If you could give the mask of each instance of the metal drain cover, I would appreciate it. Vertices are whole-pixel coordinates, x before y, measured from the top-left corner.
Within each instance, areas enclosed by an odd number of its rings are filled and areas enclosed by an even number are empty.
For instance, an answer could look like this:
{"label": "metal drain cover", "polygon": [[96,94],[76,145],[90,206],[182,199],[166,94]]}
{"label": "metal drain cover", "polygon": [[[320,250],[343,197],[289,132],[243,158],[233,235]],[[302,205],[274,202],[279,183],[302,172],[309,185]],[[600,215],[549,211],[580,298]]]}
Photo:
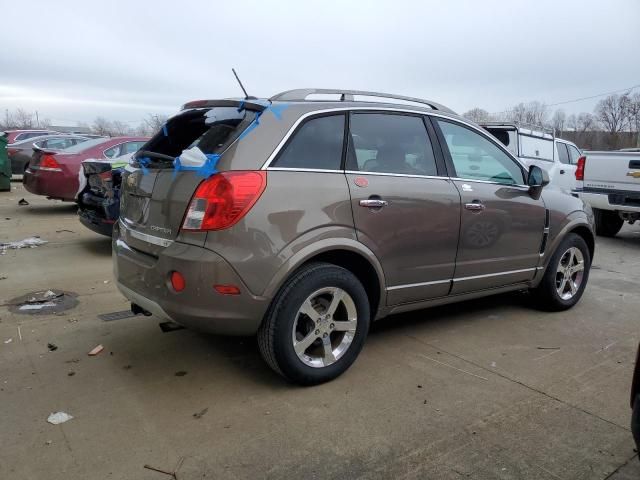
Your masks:
{"label": "metal drain cover", "polygon": [[33,315],[47,315],[59,313],[73,308],[77,306],[79,302],[76,293],[72,292],[57,290],[45,290],[43,291],[32,292],[10,300],[9,305],[9,311],[13,313]]}

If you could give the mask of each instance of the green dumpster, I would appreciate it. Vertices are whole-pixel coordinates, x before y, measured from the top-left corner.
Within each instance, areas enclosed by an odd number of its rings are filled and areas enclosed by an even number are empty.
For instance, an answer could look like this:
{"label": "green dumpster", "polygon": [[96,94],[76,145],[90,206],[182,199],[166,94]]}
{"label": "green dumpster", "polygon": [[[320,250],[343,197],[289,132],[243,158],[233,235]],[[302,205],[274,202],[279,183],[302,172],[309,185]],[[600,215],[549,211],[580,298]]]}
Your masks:
{"label": "green dumpster", "polygon": [[7,151],[6,147],[7,143],[7,138],[5,132],[0,132],[0,191],[11,191],[11,183],[10,185],[12,175],[10,162],[7,156]]}

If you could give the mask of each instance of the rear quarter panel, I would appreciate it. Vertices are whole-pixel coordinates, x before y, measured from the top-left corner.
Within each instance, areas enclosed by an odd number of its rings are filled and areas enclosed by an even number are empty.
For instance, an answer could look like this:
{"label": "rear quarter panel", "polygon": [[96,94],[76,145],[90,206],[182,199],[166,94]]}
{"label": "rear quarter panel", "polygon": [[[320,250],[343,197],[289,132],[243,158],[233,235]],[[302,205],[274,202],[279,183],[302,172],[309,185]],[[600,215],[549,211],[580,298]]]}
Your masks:
{"label": "rear quarter panel", "polygon": [[326,248],[328,241],[340,245],[340,238],[356,242],[348,187],[344,173],[333,173],[269,170],[267,176],[267,186],[261,197],[246,216],[230,229],[207,232],[206,247],[222,256],[237,272],[254,295],[262,295],[272,283],[278,271],[298,253],[309,246],[320,245]]}

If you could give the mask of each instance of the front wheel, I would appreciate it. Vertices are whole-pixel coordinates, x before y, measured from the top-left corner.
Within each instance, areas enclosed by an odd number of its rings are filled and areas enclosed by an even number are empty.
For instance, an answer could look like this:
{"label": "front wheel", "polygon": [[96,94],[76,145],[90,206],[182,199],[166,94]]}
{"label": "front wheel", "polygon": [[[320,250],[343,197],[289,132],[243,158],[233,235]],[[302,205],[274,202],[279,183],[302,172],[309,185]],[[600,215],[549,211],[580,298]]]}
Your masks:
{"label": "front wheel", "polygon": [[590,252],[584,239],[575,233],[569,233],[556,250],[550,260],[543,278],[538,287],[531,291],[536,302],[536,306],[548,311],[559,311],[571,308],[579,301],[587,284],[591,263]]}
{"label": "front wheel", "polygon": [[326,382],[342,374],[355,360],[362,348],[369,329],[370,311],[367,295],[360,281],[346,269],[326,263],[317,263],[306,266],[294,274],[282,288],[274,300],[258,332],[258,343],[262,356],[272,369],[289,380],[304,385],[311,385]]}

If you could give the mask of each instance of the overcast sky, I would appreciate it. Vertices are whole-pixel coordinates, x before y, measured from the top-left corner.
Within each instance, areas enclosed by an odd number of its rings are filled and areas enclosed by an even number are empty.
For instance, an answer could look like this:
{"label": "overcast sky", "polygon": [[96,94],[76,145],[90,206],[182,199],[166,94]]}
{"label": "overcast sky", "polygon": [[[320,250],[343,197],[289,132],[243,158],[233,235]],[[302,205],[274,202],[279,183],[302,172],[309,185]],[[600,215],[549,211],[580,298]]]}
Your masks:
{"label": "overcast sky", "polygon": [[[182,103],[191,99],[238,96],[240,92],[230,70],[235,66],[251,95],[268,96],[283,90],[304,87],[323,87],[373,90],[429,98],[461,113],[477,105],[495,113],[520,102],[538,100],[550,104],[640,85],[640,0],[576,1],[378,1],[306,2],[302,0],[249,2],[183,1],[66,1],[0,0],[2,19],[0,30],[0,108],[38,110],[41,118],[50,118],[54,124],[73,124],[100,116],[136,124],[148,113],[174,113]],[[562,105],[567,113],[592,110],[598,98]]]}

